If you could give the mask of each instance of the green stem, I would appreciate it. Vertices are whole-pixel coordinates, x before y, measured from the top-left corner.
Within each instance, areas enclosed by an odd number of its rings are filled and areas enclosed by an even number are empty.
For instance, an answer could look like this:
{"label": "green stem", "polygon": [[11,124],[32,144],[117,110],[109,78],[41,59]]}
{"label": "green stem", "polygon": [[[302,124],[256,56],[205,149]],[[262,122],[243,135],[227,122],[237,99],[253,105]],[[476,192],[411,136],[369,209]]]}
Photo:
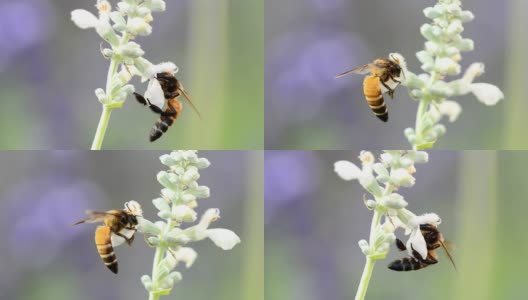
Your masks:
{"label": "green stem", "polygon": [[367,255],[366,260],[366,262],[358,289],[356,295],[355,300],[363,300],[365,297],[369,283],[374,267],[375,263],[375,260],[370,258]]}
{"label": "green stem", "polygon": [[[153,289],[155,290],[157,289],[156,284],[157,279],[153,277],[156,276],[158,272],[158,267],[165,253],[165,248],[163,247],[157,247],[156,250],[153,263],[152,274]],[[149,300],[158,300],[160,296],[159,293],[154,292],[150,291],[149,294]]]}
{"label": "green stem", "polygon": [[[101,148],[109,121],[112,109],[114,109],[103,103],[103,109],[95,135],[92,145],[91,150],[101,150]],[[106,88],[106,93],[107,97],[111,97],[111,82],[114,75],[116,74],[118,66],[119,65],[116,60],[112,59],[110,63],[109,70],[108,69]],[[107,98],[105,103],[111,103],[113,99]]]}
{"label": "green stem", "polygon": [[[153,286],[152,287],[153,291],[149,291],[149,300],[158,300],[160,297],[158,278],[157,277],[159,272],[158,268],[161,262],[164,257],[166,251],[166,247],[162,246],[158,246],[155,253],[152,270],[152,275],[151,277]],[[161,235],[164,235],[170,231],[175,225],[174,221],[172,219],[167,222],[166,232]],[[179,190],[183,190],[182,186]]]}
{"label": "green stem", "polygon": [[[371,257],[372,256],[367,255],[366,262],[356,295],[355,300],[363,300],[365,297],[374,267],[376,259]],[[382,214],[378,210],[374,210],[374,214],[372,219],[370,235],[369,240],[369,246],[372,247],[374,240],[375,229],[379,226],[381,220]]]}
{"label": "green stem", "polygon": [[103,105],[103,109],[97,129],[91,148],[91,150],[101,150],[102,143],[104,139],[105,134],[109,121],[111,113],[112,108],[108,108],[107,106]]}
{"label": "green stem", "polygon": [[413,144],[413,150],[418,150],[418,145],[422,143],[422,131],[423,131],[422,127],[422,123],[423,117],[427,111],[428,102],[424,100],[420,100],[419,105],[417,112],[416,118],[415,129],[416,139],[414,143]]}

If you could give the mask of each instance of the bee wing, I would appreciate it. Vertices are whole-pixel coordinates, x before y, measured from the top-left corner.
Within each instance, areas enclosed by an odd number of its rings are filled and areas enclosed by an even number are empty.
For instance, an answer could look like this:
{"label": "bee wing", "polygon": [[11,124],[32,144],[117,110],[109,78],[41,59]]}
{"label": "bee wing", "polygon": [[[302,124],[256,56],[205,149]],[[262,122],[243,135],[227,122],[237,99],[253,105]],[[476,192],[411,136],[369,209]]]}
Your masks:
{"label": "bee wing", "polygon": [[191,99],[189,94],[182,88],[179,88],[184,97],[189,103],[193,109],[198,115],[200,118],[201,119],[202,117],[200,113],[196,107]]}
{"label": "bee wing", "polygon": [[144,95],[145,98],[149,100],[151,104],[156,106],[161,109],[164,107],[165,103],[165,99],[163,91],[161,86],[158,80],[156,79],[151,79],[149,82],[147,89]]}
{"label": "bee wing", "polygon": [[455,272],[457,269],[454,260],[449,251],[449,249],[453,249],[454,247],[452,243],[448,242],[440,241],[441,245],[445,252],[452,264],[455,269]]}
{"label": "bee wing", "polygon": [[366,74],[371,73],[373,68],[379,69],[379,67],[374,64],[370,63],[369,63],[350,70],[344,72],[335,76],[335,78],[339,78],[353,73],[356,74]]}
{"label": "bee wing", "polygon": [[83,223],[88,223],[103,222],[106,216],[109,215],[115,215],[114,213],[108,212],[101,212],[89,210],[85,211],[85,213],[90,216],[89,217],[83,220],[79,221],[72,225],[75,225]]}

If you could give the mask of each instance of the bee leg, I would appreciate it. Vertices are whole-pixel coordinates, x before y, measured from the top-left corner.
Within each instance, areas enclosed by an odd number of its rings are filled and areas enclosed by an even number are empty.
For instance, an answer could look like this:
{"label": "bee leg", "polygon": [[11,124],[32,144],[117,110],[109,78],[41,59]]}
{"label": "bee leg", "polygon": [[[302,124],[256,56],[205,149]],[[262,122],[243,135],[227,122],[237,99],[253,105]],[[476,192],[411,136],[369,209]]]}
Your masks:
{"label": "bee leg", "polygon": [[413,256],[420,262],[427,265],[435,264],[438,262],[435,258],[428,254],[425,259],[413,248],[411,246]]}
{"label": "bee leg", "polygon": [[114,233],[118,236],[122,237],[124,240],[125,238],[125,240],[130,247],[134,239],[134,235],[133,234],[131,238],[127,238],[127,237],[120,233]]}
{"label": "bee leg", "polygon": [[[147,105],[147,100],[141,95],[135,92],[132,94],[134,94],[136,99],[140,104]],[[149,101],[148,103],[150,103]]]}
{"label": "bee leg", "polygon": [[163,110],[160,108],[156,106],[151,104],[150,101],[148,102],[150,110],[155,113],[158,114],[163,114]]}
{"label": "bee leg", "polygon": [[391,89],[384,81],[380,80],[381,84],[388,90],[388,93],[391,98],[393,98],[394,94],[394,89]]}
{"label": "bee leg", "polygon": [[392,81],[397,83],[401,83],[402,82],[397,80],[391,75],[389,76]]}
{"label": "bee leg", "polygon": [[396,242],[395,240],[397,248],[401,251],[403,251],[407,250],[406,246],[405,245],[400,239],[396,239]]}
{"label": "bee leg", "polygon": [[428,255],[425,260],[422,261],[422,263],[424,263],[428,265],[435,264],[439,261],[433,257]]}

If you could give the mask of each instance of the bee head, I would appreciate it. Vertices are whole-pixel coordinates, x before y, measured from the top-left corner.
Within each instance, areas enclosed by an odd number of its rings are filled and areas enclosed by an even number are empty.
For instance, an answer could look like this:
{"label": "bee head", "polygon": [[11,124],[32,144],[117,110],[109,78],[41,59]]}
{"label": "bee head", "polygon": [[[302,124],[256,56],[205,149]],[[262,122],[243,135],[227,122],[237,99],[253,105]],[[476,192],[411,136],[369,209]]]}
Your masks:
{"label": "bee head", "polygon": [[391,53],[390,52],[389,57],[396,65],[394,67],[394,71],[398,76],[396,77],[400,77],[401,74],[405,80],[406,79],[404,71],[405,63],[404,59],[400,54],[396,53]]}

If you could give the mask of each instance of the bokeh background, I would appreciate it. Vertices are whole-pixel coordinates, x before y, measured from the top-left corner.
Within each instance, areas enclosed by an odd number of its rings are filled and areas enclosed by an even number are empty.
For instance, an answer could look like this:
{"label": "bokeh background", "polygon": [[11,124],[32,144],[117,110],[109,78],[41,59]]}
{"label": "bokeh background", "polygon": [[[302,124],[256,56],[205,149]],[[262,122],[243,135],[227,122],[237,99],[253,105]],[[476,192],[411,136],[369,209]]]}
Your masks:
{"label": "bokeh background", "polygon": [[[403,130],[408,127],[414,127],[417,103],[410,98],[405,88],[397,88],[394,101],[388,99],[389,123],[383,123],[374,116],[365,101],[362,91],[363,76],[358,75],[335,79],[335,75],[393,52],[399,52],[406,58],[409,69],[419,74],[421,70],[414,53],[423,48],[424,39],[419,32],[420,26],[429,21],[421,12],[425,7],[433,5],[438,1],[409,0],[394,2],[382,0],[363,1],[357,0],[267,0],[265,6],[266,21],[265,32],[265,81],[266,97],[265,137],[266,149],[317,149],[321,150],[362,149],[409,149]],[[528,9],[528,2],[524,0],[463,0],[463,9],[474,12],[475,20],[465,24],[463,36],[475,40],[475,51],[463,53],[462,70],[474,62],[485,62],[487,73],[477,80],[497,85],[505,93],[505,99],[493,108],[480,104],[472,94],[457,99],[463,108],[460,119],[452,124],[445,121],[448,133],[439,139],[434,148],[443,149],[528,149],[528,142],[523,131],[525,98],[523,85],[525,81],[524,57],[528,51],[528,37],[523,30],[528,27],[528,21],[524,14]]]}
{"label": "bokeh background", "polygon": [[[438,264],[416,272],[393,272],[386,267],[389,262],[404,255],[392,247],[387,259],[376,262],[366,299],[417,299],[477,299],[481,300],[502,299],[520,300],[526,298],[525,274],[528,263],[523,257],[528,250],[528,240],[524,231],[528,203],[524,197],[528,192],[524,174],[528,163],[528,152],[463,151],[430,151],[429,163],[416,165],[416,185],[411,188],[402,188],[397,192],[404,196],[409,204],[408,209],[417,214],[435,212],[442,218],[441,231],[455,246],[453,255],[458,268],[456,272],[442,252]],[[329,299],[353,299],[363,270],[365,259],[358,245],[359,240],[368,238],[372,214],[364,205],[362,198],[365,192],[356,181],[345,182],[333,172],[333,163],[338,160],[348,160],[358,163],[358,152],[348,151],[265,151],[265,266],[266,299],[310,300]],[[396,236],[404,237],[400,229]],[[376,150],[376,156],[382,153]]]}
{"label": "bokeh background", "polygon": [[[85,218],[84,209],[104,210],[122,209],[124,202],[134,199],[142,204],[145,217],[151,220],[158,220],[157,211],[151,203],[162,188],[156,180],[156,173],[166,168],[157,158],[165,152],[149,151],[106,151],[97,153],[85,151],[24,151],[10,152],[2,151],[0,156],[0,233],[2,240],[0,247],[0,299],[42,299],[148,299],[140,279],[143,274],[151,274],[154,250],[145,243],[142,235],[137,236],[132,247],[120,246],[115,249],[120,266],[119,275],[112,274],[102,263],[94,245],[94,224],[71,226],[75,222]],[[170,299],[263,299],[263,152],[204,151],[197,154],[209,159],[212,166],[201,171],[199,183],[211,188],[211,198],[200,200],[198,210],[199,216],[208,208],[215,207],[221,210],[221,219],[211,226],[231,229],[241,237],[242,243],[229,251],[223,251],[207,239],[190,245],[198,254],[198,258],[190,269],[178,266],[184,279],[175,286]]]}
{"label": "bokeh background", "polygon": [[[178,78],[193,97],[202,115],[202,121],[184,102],[184,112],[163,138],[153,143],[148,142],[148,133],[158,117],[130,97],[121,109],[114,110],[102,149],[165,149],[177,147],[184,149],[263,149],[263,0],[235,1],[180,0],[167,1],[167,11],[154,14],[153,35],[136,39],[146,53],[145,57],[153,62],[172,61],[179,67]],[[0,113],[0,149],[89,149],[101,114],[101,106],[94,94],[94,90],[105,85],[109,62],[103,58],[99,50],[101,39],[93,30],[81,30],[70,21],[70,11],[81,8],[95,12],[95,0],[0,0],[0,97],[3,107]],[[142,94],[147,86],[135,78],[132,83]],[[118,1],[110,0],[114,6]]]}

